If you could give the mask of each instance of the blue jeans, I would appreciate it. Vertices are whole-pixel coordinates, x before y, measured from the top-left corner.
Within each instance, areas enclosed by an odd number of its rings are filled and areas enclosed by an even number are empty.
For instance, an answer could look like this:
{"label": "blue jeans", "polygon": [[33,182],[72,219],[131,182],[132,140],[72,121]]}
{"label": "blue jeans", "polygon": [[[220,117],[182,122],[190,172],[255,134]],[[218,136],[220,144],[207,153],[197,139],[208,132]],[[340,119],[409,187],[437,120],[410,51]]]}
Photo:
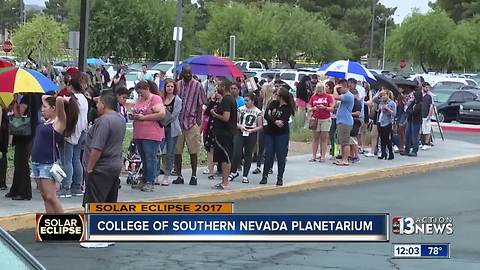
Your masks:
{"label": "blue jeans", "polygon": [[165,128],[165,132],[164,147],[166,147],[166,160],[165,175],[170,176],[171,172],[173,168],[174,159],[175,151],[175,147],[177,140],[178,136],[174,137],[171,137],[171,128]]}
{"label": "blue jeans", "polygon": [[59,149],[62,165],[65,172],[67,176],[62,182],[61,189],[68,190],[72,189],[77,191],[81,190],[83,182],[83,173],[84,169],[81,162],[81,152],[84,146],[85,140],[85,132],[82,133],[79,139],[78,144],[74,145],[64,141],[63,146],[60,146]]}
{"label": "blue jeans", "polygon": [[270,170],[273,166],[274,160],[275,155],[277,159],[277,164],[278,170],[277,179],[283,179],[283,175],[285,170],[287,151],[288,153],[289,136],[289,132],[281,135],[275,135],[265,134],[265,161],[263,173],[263,178],[267,178]]}
{"label": "blue jeans", "polygon": [[418,152],[419,144],[419,136],[421,125],[420,123],[413,123],[409,121],[407,124],[406,131],[406,138],[405,153],[408,153],[407,154],[411,152],[416,153]]}
{"label": "blue jeans", "polygon": [[145,182],[153,184],[156,176],[158,161],[158,150],[160,146],[160,142],[151,140],[137,139],[136,142],[137,148],[142,160],[143,168],[143,174]]}

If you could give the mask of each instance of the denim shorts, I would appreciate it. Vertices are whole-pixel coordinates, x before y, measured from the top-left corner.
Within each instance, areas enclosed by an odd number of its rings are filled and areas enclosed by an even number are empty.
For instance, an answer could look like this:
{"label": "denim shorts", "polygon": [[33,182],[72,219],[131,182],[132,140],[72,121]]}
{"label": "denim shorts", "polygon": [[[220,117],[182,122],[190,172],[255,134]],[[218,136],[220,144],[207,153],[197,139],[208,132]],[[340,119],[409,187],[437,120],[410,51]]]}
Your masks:
{"label": "denim shorts", "polygon": [[54,180],[51,175],[50,171],[54,163],[46,164],[36,162],[32,162],[31,169],[31,173],[30,177],[32,178],[39,179],[47,179]]}

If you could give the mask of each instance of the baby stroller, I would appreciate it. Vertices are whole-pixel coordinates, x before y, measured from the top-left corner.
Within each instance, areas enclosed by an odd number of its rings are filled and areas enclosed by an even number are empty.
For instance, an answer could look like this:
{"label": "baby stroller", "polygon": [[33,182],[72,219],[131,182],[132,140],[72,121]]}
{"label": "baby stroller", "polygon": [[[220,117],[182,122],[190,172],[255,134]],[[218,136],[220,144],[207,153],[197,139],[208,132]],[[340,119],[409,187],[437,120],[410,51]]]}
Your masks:
{"label": "baby stroller", "polygon": [[137,150],[136,143],[132,140],[130,143],[128,150],[127,156],[124,161],[124,167],[127,172],[128,172],[127,181],[126,179],[127,184],[132,186],[136,185],[140,182],[143,172],[142,167],[143,169],[141,158]]}

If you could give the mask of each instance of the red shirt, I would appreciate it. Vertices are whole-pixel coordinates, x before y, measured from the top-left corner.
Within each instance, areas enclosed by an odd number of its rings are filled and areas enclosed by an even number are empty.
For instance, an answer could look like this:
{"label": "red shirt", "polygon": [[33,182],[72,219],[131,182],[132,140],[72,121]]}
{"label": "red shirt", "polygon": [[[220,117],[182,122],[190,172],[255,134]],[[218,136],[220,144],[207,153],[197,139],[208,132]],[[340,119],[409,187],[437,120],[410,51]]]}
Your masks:
{"label": "red shirt", "polygon": [[[320,95],[318,94],[314,94],[310,99],[309,104],[313,107],[315,107],[319,105],[322,105],[326,107],[329,107],[333,102],[334,101],[332,96],[328,94],[325,93]],[[313,111],[313,117],[317,119],[325,120],[330,118],[330,112],[326,109],[321,109],[323,110],[316,109],[318,110]]]}

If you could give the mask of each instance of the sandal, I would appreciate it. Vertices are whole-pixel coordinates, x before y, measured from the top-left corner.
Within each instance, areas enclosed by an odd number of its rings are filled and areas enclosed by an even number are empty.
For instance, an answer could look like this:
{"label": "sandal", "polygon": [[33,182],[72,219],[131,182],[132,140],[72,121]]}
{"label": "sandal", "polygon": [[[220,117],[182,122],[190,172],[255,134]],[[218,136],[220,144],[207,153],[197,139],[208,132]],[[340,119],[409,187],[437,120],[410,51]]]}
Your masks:
{"label": "sandal", "polygon": [[325,159],[320,158],[319,161],[319,163],[325,163]]}
{"label": "sandal", "polygon": [[317,160],[313,158],[308,161],[310,162],[316,162]]}
{"label": "sandal", "polygon": [[169,182],[167,181],[163,181],[161,185],[164,186],[169,186]]}
{"label": "sandal", "polygon": [[338,161],[334,162],[335,165],[340,166],[349,166],[349,163],[345,163]]}

